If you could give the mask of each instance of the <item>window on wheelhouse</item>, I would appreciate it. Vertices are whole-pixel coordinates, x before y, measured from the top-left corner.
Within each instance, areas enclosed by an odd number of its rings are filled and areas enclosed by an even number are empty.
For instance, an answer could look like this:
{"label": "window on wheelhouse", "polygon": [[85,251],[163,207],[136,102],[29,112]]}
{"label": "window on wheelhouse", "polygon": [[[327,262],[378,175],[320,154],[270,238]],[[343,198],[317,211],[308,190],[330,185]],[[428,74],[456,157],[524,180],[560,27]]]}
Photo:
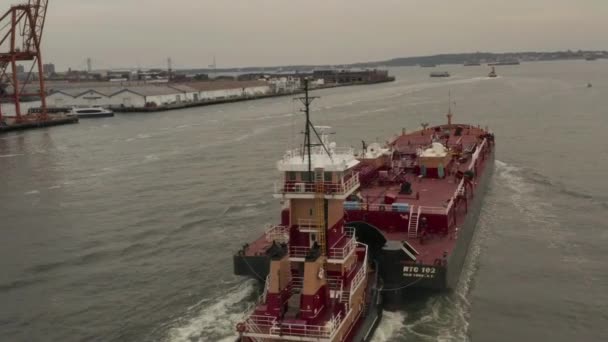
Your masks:
{"label": "window on wheelhouse", "polygon": [[301,172],[301,180],[304,182],[311,182],[311,174],[309,172],[305,171],[306,172]]}

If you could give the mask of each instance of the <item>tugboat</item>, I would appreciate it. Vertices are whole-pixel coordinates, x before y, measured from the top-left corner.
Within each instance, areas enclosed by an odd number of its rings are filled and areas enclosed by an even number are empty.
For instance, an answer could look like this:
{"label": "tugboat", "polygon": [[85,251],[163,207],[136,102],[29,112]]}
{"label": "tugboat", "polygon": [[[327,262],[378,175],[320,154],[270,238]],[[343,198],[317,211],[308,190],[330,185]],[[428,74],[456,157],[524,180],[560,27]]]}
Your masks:
{"label": "tugboat", "polygon": [[492,67],[492,69],[488,75],[488,77],[492,78],[496,78],[497,76],[497,74],[495,70],[495,67]]}
{"label": "tugboat", "polygon": [[450,77],[450,76],[449,72],[445,71],[441,71],[443,72],[432,72],[430,73],[430,77],[434,78],[437,77],[441,78],[442,77]]}
{"label": "tugboat", "polygon": [[[376,271],[381,278],[383,303],[398,303],[407,290],[415,288],[443,291],[456,288],[465,261],[483,202],[483,197],[494,168],[495,137],[487,127],[452,123],[452,109],[449,105],[446,124],[431,127],[425,122],[420,130],[409,132],[405,130],[383,144],[365,144],[354,160],[349,151],[337,150],[331,143],[328,150],[332,157],[319,146],[314,154],[314,167],[321,166],[325,172],[311,175],[301,154],[290,152],[278,166],[285,173],[286,180],[275,189],[275,197],[290,201],[282,212],[282,225],[290,238],[287,250],[290,264],[304,257],[298,248],[310,249],[313,236],[299,235],[311,230],[305,221],[296,221],[323,211],[313,207],[312,198],[322,197],[315,185],[323,180],[327,203],[314,202],[316,207],[324,206],[328,232],[325,236],[337,236],[337,240],[328,241],[325,246],[342,247],[343,234],[339,228],[333,233],[332,223],[341,222],[354,229],[357,244],[365,244],[367,252],[376,262]],[[264,276],[276,277],[276,264],[272,267],[274,251],[272,234],[267,233],[234,255],[234,274],[255,277]],[[324,165],[316,161],[322,157],[333,164]],[[326,260],[333,260],[331,249],[328,256]],[[318,241],[321,233],[316,233],[314,241]]]}
{"label": "tugboat", "polygon": [[[307,341],[348,342],[369,341],[381,317],[380,285],[378,281],[377,265],[372,260],[368,246],[356,240],[353,228],[346,226],[344,219],[344,200],[359,190],[359,174],[353,170],[361,163],[356,159],[352,148],[338,148],[334,142],[329,142],[327,127],[314,126],[310,121],[309,108],[313,98],[308,95],[308,80],[304,81],[305,96],[299,99],[304,103],[306,116],[305,137],[303,147],[288,151],[277,164],[278,169],[284,176],[275,187],[275,197],[280,198],[285,202],[280,224],[267,227],[263,238],[246,247],[235,256],[235,271],[246,269],[266,276],[263,293],[254,307],[236,327],[239,342],[274,341]],[[312,142],[312,135],[319,141]]]}

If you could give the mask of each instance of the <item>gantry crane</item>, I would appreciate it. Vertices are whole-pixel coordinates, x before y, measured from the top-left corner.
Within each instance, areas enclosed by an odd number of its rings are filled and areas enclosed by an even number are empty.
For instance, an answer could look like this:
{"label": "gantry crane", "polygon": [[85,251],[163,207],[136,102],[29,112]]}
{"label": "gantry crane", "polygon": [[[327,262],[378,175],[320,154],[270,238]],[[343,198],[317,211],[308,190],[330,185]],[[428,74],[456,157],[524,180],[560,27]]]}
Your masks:
{"label": "gantry crane", "polygon": [[[41,52],[41,40],[45,22],[48,0],[28,0],[28,3],[14,5],[4,14],[0,18],[0,103],[13,103],[15,107],[16,121],[21,122],[31,120],[47,120],[47,114],[45,85]],[[36,116],[22,115],[20,101],[26,97],[39,97],[41,102],[40,112]],[[20,75],[17,62],[24,67],[24,73]],[[0,123],[2,119],[2,111],[0,107]]]}

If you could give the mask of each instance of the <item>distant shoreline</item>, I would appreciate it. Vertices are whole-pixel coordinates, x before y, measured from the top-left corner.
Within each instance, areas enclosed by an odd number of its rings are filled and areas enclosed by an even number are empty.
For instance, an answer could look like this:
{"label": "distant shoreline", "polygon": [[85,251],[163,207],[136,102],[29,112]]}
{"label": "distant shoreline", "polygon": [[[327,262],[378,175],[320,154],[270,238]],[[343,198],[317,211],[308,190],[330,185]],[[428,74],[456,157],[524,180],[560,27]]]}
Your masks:
{"label": "distant shoreline", "polygon": [[429,64],[462,64],[473,61],[485,64],[508,60],[515,60],[523,62],[542,61],[579,60],[584,60],[590,57],[594,59],[608,59],[608,51],[594,50],[580,50],[574,51],[569,50],[565,51],[541,52],[514,52],[496,53],[486,52],[443,54],[396,58],[380,61],[365,62],[345,64],[325,65],[292,65],[261,67],[245,67],[219,68],[215,69],[205,68],[181,69],[176,72],[181,73],[210,73],[214,74],[229,73],[267,72],[269,73],[285,71],[308,71],[312,69],[338,69],[361,68],[374,68],[408,66],[415,66]]}

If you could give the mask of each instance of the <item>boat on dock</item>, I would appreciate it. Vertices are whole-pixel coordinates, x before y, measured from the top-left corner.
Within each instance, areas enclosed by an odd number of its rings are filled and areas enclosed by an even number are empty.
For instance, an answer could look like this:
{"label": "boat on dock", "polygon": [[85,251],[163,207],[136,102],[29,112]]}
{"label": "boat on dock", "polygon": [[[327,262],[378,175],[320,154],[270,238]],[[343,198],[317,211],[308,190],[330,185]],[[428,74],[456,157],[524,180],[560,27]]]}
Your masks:
{"label": "boat on dock", "polygon": [[100,107],[74,107],[70,109],[70,114],[78,117],[79,118],[90,118],[109,117],[113,117],[115,113],[111,110]]}
{"label": "boat on dock", "polygon": [[[315,221],[309,221],[324,207],[326,220],[319,224],[328,228],[323,231],[333,238],[325,244],[330,265],[337,256],[344,256],[345,239],[353,239],[359,264],[366,254],[372,258],[382,286],[383,303],[398,303],[408,290],[417,288],[441,291],[455,288],[462,271],[483,202],[483,197],[493,171],[495,138],[489,129],[469,124],[456,124],[452,122],[453,115],[450,107],[447,114],[447,123],[430,127],[424,122],[421,129],[409,132],[404,129],[385,143],[363,144],[361,151],[337,149],[333,143],[328,143],[329,154],[320,148],[313,150],[313,155],[338,164],[316,164],[313,169],[319,171],[311,174],[307,171],[306,154],[300,150],[288,152],[278,164],[285,177],[275,185],[274,196],[286,202],[281,214],[280,230],[289,241],[282,256],[285,263],[306,262],[306,256],[321,234]],[[245,245],[234,256],[234,271],[236,275],[274,277],[277,266],[272,266],[276,245],[274,232],[279,228],[267,229],[257,240]]]}

